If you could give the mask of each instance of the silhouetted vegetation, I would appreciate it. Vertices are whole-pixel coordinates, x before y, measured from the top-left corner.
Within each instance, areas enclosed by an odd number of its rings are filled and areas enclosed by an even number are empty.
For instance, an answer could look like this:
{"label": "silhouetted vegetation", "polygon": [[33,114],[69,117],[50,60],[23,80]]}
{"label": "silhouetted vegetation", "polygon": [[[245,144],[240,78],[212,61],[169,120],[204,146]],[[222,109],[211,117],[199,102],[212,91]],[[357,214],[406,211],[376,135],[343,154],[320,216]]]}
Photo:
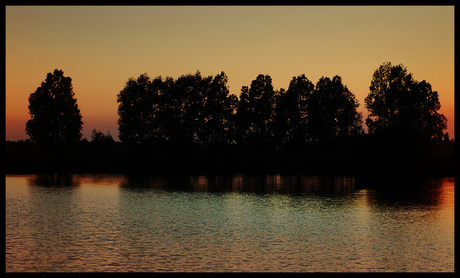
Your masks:
{"label": "silhouetted vegetation", "polygon": [[272,85],[272,80],[270,76],[261,74],[254,80],[252,82],[250,87],[244,86],[242,87],[236,117],[237,142],[241,144],[246,144],[254,146],[263,146],[274,142],[274,124],[275,92]]}
{"label": "silhouetted vegetation", "polygon": [[371,83],[369,95],[365,99],[366,108],[369,110],[370,114],[366,121],[370,134],[387,133],[394,134],[394,136],[410,136],[417,137],[421,139],[440,141],[443,137],[443,131],[447,125],[447,121],[444,115],[437,113],[441,106],[437,91],[432,91],[431,85],[424,80],[420,82],[414,80],[411,73],[408,73],[406,67],[399,65],[394,66],[390,63],[385,63],[378,68],[374,73]]}
{"label": "silhouetted vegetation", "polygon": [[[394,66],[386,62],[375,71],[365,104],[370,113],[366,121],[370,133],[364,133],[361,114],[357,111],[359,104],[355,96],[336,74],[332,79],[323,76],[315,85],[304,75],[293,77],[287,90],[274,90],[270,76],[261,74],[247,86],[242,86],[240,98],[230,93],[227,84],[228,79],[224,71],[214,76],[202,76],[200,72],[180,76],[178,79],[157,77],[152,79],[146,74],[128,80],[118,95],[119,143],[110,136],[94,129],[90,141],[81,138],[81,117],[71,86],[71,79],[63,76],[61,71],[55,70],[30,98],[32,119],[26,124],[31,140],[7,143],[7,171],[54,171],[66,169],[71,172],[204,172],[246,172],[339,173],[372,175],[376,173],[453,174],[454,143],[443,131],[446,127],[446,118],[438,112],[440,106],[438,95],[426,81],[417,82],[403,65]],[[77,142],[72,153],[54,157],[41,150],[38,143],[57,144],[61,142]],[[43,106],[50,101],[51,112],[46,112],[48,106]],[[37,127],[44,125],[43,131]]]}
{"label": "silhouetted vegetation", "polygon": [[354,94],[350,92],[346,86],[342,84],[342,80],[340,76],[334,76],[332,80],[326,77],[322,77],[318,82],[315,89],[308,102],[307,130],[312,140],[321,141],[327,140],[336,137],[344,137],[354,135],[358,135],[362,133],[362,115],[356,111],[359,105]]}
{"label": "silhouetted vegetation", "polygon": [[198,143],[203,144],[230,144],[232,139],[230,132],[233,128],[233,114],[237,100],[236,95],[229,95],[227,84],[227,76],[223,72],[213,77],[203,77],[199,71],[194,74],[184,75],[175,80],[169,77],[165,78],[158,77],[152,80],[144,73],[136,79],[129,79],[125,87],[118,95],[119,132],[121,141],[129,144],[146,143],[150,144],[167,143],[178,146]]}
{"label": "silhouetted vegetation", "polygon": [[277,116],[278,126],[280,126],[279,130],[283,127],[285,127],[285,131],[282,138],[281,142],[285,144],[292,145],[299,147],[307,142],[308,136],[307,130],[308,102],[310,97],[314,90],[314,84],[304,75],[293,77],[285,94],[280,94],[277,100]]}
{"label": "silhouetted vegetation", "polygon": [[[453,143],[451,147],[451,154],[446,153],[444,159],[440,161],[431,153],[442,145],[446,147],[450,144],[449,139],[443,140],[443,131],[446,127],[447,121],[444,115],[437,113],[441,106],[439,100],[437,91],[432,91],[431,85],[424,80],[420,82],[416,81],[403,65],[393,65],[389,63],[384,63],[374,72],[370,87],[370,92],[365,100],[365,104],[370,113],[366,121],[369,131],[369,154],[370,161],[375,167],[393,172],[416,171],[430,171],[439,166],[432,164],[436,160],[443,168],[447,161],[453,166]],[[431,169],[426,169],[429,164]]]}
{"label": "silhouetted vegetation", "polygon": [[82,136],[81,132],[83,123],[79,108],[74,94],[70,77],[65,77],[62,70],[55,69],[53,73],[48,73],[45,80],[29,97],[29,111],[31,118],[26,125],[26,132],[32,141],[45,148],[51,147],[62,146],[59,150],[61,152],[71,144],[74,144],[80,140]]}

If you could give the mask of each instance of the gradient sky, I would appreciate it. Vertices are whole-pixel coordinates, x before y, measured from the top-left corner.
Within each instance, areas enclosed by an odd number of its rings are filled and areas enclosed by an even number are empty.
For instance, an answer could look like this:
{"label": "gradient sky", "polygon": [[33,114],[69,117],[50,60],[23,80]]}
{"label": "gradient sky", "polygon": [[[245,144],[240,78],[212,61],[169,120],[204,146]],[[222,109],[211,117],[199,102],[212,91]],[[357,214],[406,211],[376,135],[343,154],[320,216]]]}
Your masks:
{"label": "gradient sky", "polygon": [[291,77],[304,74],[315,84],[323,76],[340,75],[345,85],[356,95],[365,119],[367,112],[364,106],[364,99],[368,93],[373,72],[384,62],[405,65],[418,81],[427,80],[439,94],[442,113],[447,117],[449,137],[454,138],[454,6],[286,6],[192,6],[180,7],[158,6],[6,6],[6,140],[27,139],[25,124],[30,117],[28,113],[28,97],[55,68],[64,70],[64,75],[72,77],[75,95],[84,120],[83,137],[90,138],[92,128],[110,133],[117,139],[118,134],[116,98],[128,79],[146,72],[150,77],[169,76],[174,78],[200,70],[204,76],[215,75],[223,71],[228,75],[230,92],[239,96],[242,86],[247,86],[260,74],[271,75],[275,89],[288,88]]}

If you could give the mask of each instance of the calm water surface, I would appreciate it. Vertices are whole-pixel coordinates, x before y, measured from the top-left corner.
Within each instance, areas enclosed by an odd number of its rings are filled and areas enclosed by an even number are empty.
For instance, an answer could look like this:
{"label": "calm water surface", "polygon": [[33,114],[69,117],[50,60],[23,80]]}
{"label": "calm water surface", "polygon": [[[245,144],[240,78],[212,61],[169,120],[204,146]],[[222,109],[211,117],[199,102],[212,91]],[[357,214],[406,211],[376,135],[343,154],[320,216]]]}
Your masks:
{"label": "calm water surface", "polygon": [[[240,271],[340,272],[345,271],[454,272],[454,179],[391,181],[375,186],[373,181],[359,181],[352,177],[326,177],[269,175],[261,176],[133,176],[99,175],[29,175],[17,176],[7,175],[6,180],[6,272],[141,271],[219,272]],[[412,185],[410,190],[401,190],[407,184]]]}

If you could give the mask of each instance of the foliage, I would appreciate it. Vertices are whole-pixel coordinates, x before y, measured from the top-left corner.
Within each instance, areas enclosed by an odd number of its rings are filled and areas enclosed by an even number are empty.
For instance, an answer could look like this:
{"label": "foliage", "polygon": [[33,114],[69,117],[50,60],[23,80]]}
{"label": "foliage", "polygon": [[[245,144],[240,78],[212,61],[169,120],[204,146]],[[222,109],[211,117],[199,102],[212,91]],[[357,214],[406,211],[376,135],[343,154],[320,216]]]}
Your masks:
{"label": "foliage", "polygon": [[273,88],[271,76],[259,74],[256,79],[252,81],[250,88],[243,86],[241,90],[240,100],[236,116],[236,121],[238,132],[239,142],[252,145],[270,143],[273,139],[273,130],[275,99],[275,92]]}
{"label": "foliage", "polygon": [[42,145],[52,145],[64,143],[74,143],[79,141],[82,136],[81,132],[83,123],[82,118],[73,90],[71,77],[65,77],[62,70],[55,69],[53,73],[48,73],[45,80],[29,97],[29,111],[31,118],[26,124],[26,132],[32,141]]}
{"label": "foliage", "polygon": [[158,77],[152,81],[145,73],[136,80],[131,78],[118,96],[119,108],[119,128],[121,141],[127,143],[169,142],[174,145],[184,145],[197,143],[214,144],[229,144],[232,139],[233,118],[237,97],[229,94],[227,83],[228,79],[223,71],[214,77],[210,76],[203,77],[198,70],[195,74],[182,75],[176,80],[170,77],[163,79]]}
{"label": "foliage", "polygon": [[279,146],[285,144],[287,140],[286,139],[288,131],[287,132],[288,126],[288,114],[286,102],[286,92],[283,88],[278,91],[275,91],[275,99],[274,116],[273,129],[274,143]]}
{"label": "foliage", "polygon": [[195,75],[190,74],[181,76],[175,81],[169,83],[166,90],[162,91],[162,99],[160,107],[161,120],[160,124],[164,124],[163,133],[164,137],[171,142],[179,144],[190,143],[194,142],[199,128],[202,117],[200,110],[203,105],[203,86],[206,82],[198,71]]}
{"label": "foliage", "polygon": [[308,138],[307,137],[308,102],[310,97],[314,90],[314,85],[304,74],[297,77],[293,77],[286,92],[285,100],[286,122],[286,141],[299,145],[304,144]]}
{"label": "foliage", "polygon": [[[214,76],[202,76],[200,72],[183,75],[176,79],[157,77],[153,80],[145,73],[136,78],[130,78],[117,96],[120,138],[123,143],[115,142],[109,133],[93,130],[90,143],[87,139],[80,140],[82,125],[81,116],[72,88],[71,79],[58,70],[48,74],[46,79],[29,98],[29,109],[32,119],[27,122],[26,130],[31,139],[21,142],[7,142],[8,169],[24,169],[32,171],[71,171],[77,165],[82,169],[94,171],[175,171],[179,168],[206,171],[255,171],[317,171],[359,172],[369,174],[384,171],[390,173],[406,172],[411,168],[414,172],[453,173],[454,143],[443,130],[446,126],[446,118],[438,112],[440,105],[438,94],[427,81],[416,82],[404,66],[387,63],[375,71],[365,105],[370,112],[366,121],[370,134],[363,133],[361,114],[357,112],[359,105],[355,95],[343,84],[340,76],[322,77],[315,86],[305,75],[294,76],[287,89],[274,90],[270,76],[261,74],[247,86],[242,86],[240,97],[229,93],[227,74],[223,72]],[[56,148],[37,148],[39,144],[56,145]],[[77,142],[76,147],[68,148],[69,142]],[[55,155],[47,150],[55,150]]]}
{"label": "foliage", "polygon": [[158,127],[155,120],[157,109],[157,104],[159,99],[158,82],[156,79],[153,83],[146,74],[142,74],[136,79],[130,78],[121,92],[117,95],[117,102],[119,103],[118,110],[119,137],[123,142],[130,143],[144,143],[152,140],[158,137]]}
{"label": "foliage", "polygon": [[91,143],[98,145],[111,144],[115,142],[113,138],[110,133],[105,134],[100,131],[98,131],[95,129],[93,129],[92,132],[91,139]]}
{"label": "foliage", "polygon": [[393,134],[406,134],[412,137],[415,136],[421,138],[433,139],[439,142],[443,137],[443,131],[446,127],[447,120],[444,115],[438,113],[440,106],[438,91],[433,91],[430,84],[424,80],[420,82],[414,80],[411,73],[408,73],[407,68],[401,64],[393,66],[391,63],[384,63],[374,72],[370,87],[370,92],[365,99],[365,103],[366,107],[370,113],[366,121],[370,134],[385,132],[389,132]]}
{"label": "foliage", "polygon": [[355,135],[362,133],[362,115],[357,110],[359,104],[354,94],[348,90],[346,86],[342,84],[342,77],[335,75],[332,80],[327,77],[323,77],[317,82],[315,90],[308,99],[307,131],[311,139],[316,141],[326,140],[335,137],[341,137]]}
{"label": "foliage", "polygon": [[208,90],[206,90],[205,101],[202,111],[203,119],[202,126],[199,132],[200,141],[206,144],[231,144],[234,140],[233,136],[234,124],[234,116],[238,100],[237,96],[230,94],[227,84],[228,78],[224,72],[219,73],[221,74],[216,75],[208,85]]}

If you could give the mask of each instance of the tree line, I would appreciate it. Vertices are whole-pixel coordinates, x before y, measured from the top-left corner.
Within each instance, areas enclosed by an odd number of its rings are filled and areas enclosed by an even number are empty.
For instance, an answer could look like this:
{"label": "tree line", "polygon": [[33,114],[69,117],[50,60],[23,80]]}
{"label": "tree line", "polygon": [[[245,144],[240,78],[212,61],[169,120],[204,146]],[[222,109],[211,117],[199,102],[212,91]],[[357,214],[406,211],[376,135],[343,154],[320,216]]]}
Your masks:
{"label": "tree line", "polygon": [[[403,64],[393,65],[389,62],[381,65],[373,73],[368,94],[363,103],[369,114],[364,121],[356,97],[343,82],[341,76],[321,77],[315,84],[303,74],[292,78],[287,89],[274,90],[270,75],[259,74],[248,86],[242,86],[239,97],[229,92],[227,75],[223,72],[213,76],[204,76],[199,72],[183,75],[177,78],[163,77],[150,78],[147,74],[128,79],[124,87],[117,95],[119,139],[121,143],[115,142],[111,135],[94,129],[90,142],[82,138],[83,121],[73,89],[70,77],[64,76],[63,71],[57,69],[47,75],[45,81],[29,97],[29,110],[31,118],[26,125],[26,131],[32,142],[42,149],[50,149],[60,155],[76,145],[91,143],[91,147],[79,152],[89,155],[93,152],[104,152],[104,157],[120,157],[113,154],[117,144],[122,144],[131,155],[170,158],[173,152],[184,158],[190,150],[195,150],[192,156],[196,157],[205,152],[216,153],[224,159],[237,156],[239,161],[248,160],[248,154],[260,150],[255,156],[264,159],[264,154],[284,152],[284,157],[309,157],[317,162],[324,158],[340,159],[354,157],[367,157],[380,158],[382,164],[394,163],[394,157],[402,154],[415,160],[422,156],[431,158],[436,151],[432,147],[443,142],[451,142],[448,134],[443,132],[447,125],[446,117],[439,113],[440,105],[438,94],[427,81],[417,81]],[[364,133],[364,123],[367,127],[369,133]],[[270,158],[274,161],[280,160],[278,156]]]}
{"label": "tree line", "polygon": [[[362,116],[358,111],[359,104],[354,94],[344,85],[341,76],[321,77],[315,86],[304,74],[293,77],[287,90],[274,90],[270,76],[261,74],[247,86],[242,86],[240,98],[229,92],[227,75],[223,72],[214,76],[202,76],[198,70],[196,74],[181,75],[178,79],[157,77],[152,79],[146,74],[128,80],[117,96],[118,112],[119,140],[127,144],[169,142],[175,144],[216,144],[221,145],[244,144],[257,145],[262,144],[297,145],[329,139],[364,134]],[[417,82],[405,66],[384,63],[373,73],[369,95],[364,99],[369,115],[365,121],[370,134],[389,133],[410,134],[436,141],[443,139],[447,121],[445,117],[438,112],[440,105],[438,94],[426,80]],[[70,77],[65,77],[62,70],[56,70],[52,73],[48,73],[46,79],[29,98],[29,110],[31,118],[26,125],[26,131],[32,141],[42,143],[53,143],[79,141],[82,137],[83,120],[73,90]]]}
{"label": "tree line", "polygon": [[288,89],[274,90],[270,76],[260,74],[249,86],[242,86],[240,98],[230,93],[227,84],[228,76],[223,72],[213,77],[209,76],[203,77],[199,71],[194,74],[182,75],[176,81],[169,77],[150,79],[145,73],[136,79],[130,78],[125,87],[118,95],[119,132],[121,141],[128,143],[149,143],[170,142],[177,144],[231,145],[236,144],[261,145],[274,144],[281,145],[300,144],[310,141],[316,141],[338,136],[356,135],[362,133],[361,114],[357,112],[358,102],[355,97],[342,82],[341,76],[334,76],[332,80],[326,77],[320,79],[315,88],[312,82],[304,75],[293,78]]}

